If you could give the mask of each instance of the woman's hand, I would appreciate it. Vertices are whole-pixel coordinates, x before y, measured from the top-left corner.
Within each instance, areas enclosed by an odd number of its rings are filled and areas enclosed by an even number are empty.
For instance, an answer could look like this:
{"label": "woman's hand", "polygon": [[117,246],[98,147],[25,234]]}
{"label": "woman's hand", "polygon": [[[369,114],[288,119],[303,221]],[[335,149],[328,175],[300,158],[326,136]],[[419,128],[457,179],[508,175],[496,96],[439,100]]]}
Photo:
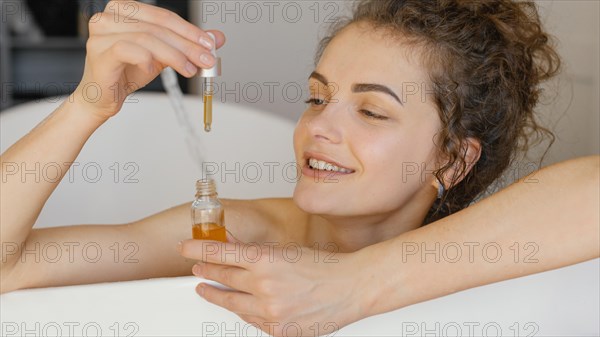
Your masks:
{"label": "woman's hand", "polygon": [[319,336],[329,334],[350,323],[368,316],[362,303],[368,303],[368,292],[371,285],[364,281],[368,279],[368,272],[358,272],[358,254],[344,254],[306,248],[295,245],[249,245],[237,243],[223,243],[214,241],[184,240],[180,248],[181,253],[184,257],[200,260],[193,268],[193,273],[197,276],[218,282],[234,290],[222,290],[201,282],[196,289],[197,293],[210,302],[236,313],[245,321],[274,336]]}
{"label": "woman's hand", "polygon": [[[165,9],[134,1],[110,1],[103,12],[95,14],[89,21],[90,36],[87,42],[87,53],[83,78],[74,93],[73,99],[87,110],[106,120],[119,111],[127,95],[145,86],[157,76],[166,67],[171,67],[184,76],[189,78],[196,74],[199,68],[211,68],[215,61],[210,52],[212,40],[206,32],[184,20],[176,14]],[[226,40],[222,32],[210,31],[215,35],[217,48],[221,47]]]}

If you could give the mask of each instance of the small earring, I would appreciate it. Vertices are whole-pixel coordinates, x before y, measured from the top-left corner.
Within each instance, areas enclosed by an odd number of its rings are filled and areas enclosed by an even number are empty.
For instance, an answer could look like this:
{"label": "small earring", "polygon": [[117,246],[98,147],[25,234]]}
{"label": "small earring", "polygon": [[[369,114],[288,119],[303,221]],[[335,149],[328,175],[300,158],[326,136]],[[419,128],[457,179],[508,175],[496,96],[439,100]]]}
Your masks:
{"label": "small earring", "polygon": [[437,198],[440,199],[441,199],[445,191],[444,185],[440,182],[438,182],[438,191]]}
{"label": "small earring", "polygon": [[441,199],[445,190],[445,188],[443,184],[436,178],[434,178],[433,184],[436,189],[437,187],[437,199]]}

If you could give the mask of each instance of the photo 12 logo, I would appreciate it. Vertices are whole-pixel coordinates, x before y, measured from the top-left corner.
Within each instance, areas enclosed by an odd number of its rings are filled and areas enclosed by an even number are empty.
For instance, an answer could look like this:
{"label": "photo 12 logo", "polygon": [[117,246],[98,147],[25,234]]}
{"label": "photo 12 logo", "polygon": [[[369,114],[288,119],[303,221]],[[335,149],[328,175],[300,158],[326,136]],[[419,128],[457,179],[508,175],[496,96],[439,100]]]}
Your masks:
{"label": "photo 12 logo", "polygon": [[38,183],[42,181],[52,183],[58,183],[65,175],[67,179],[62,179],[72,183],[82,181],[88,183],[96,183],[103,179],[110,179],[115,183],[138,183],[139,181],[135,176],[140,170],[139,165],[134,162],[118,163],[120,162],[113,162],[108,165],[102,165],[97,162],[88,162],[84,163],[76,162],[47,162],[43,163],[37,162],[9,162],[3,161],[1,165],[2,176],[1,177],[2,183],[6,183],[10,180],[16,179],[22,183],[30,181]]}
{"label": "photo 12 logo", "polygon": [[139,327],[137,323],[133,322],[114,322],[110,324],[91,321],[85,322],[58,322],[54,321],[42,322],[20,322],[2,321],[1,326],[1,336],[6,337],[12,336],[16,337],[31,336],[41,337],[60,336],[68,337],[75,336],[135,336],[139,331]]}
{"label": "photo 12 logo", "polygon": [[[284,323],[274,322],[263,322],[262,324],[264,331],[260,330],[257,322],[244,323],[236,322],[232,324],[224,322],[201,322],[202,331],[201,336],[206,337],[249,336],[259,337],[272,335],[277,331],[281,331],[278,335],[291,337],[310,336],[315,336],[330,337],[335,336],[337,330],[339,330],[339,326],[334,322],[327,322],[320,324],[317,322],[303,329],[299,323],[295,322],[288,322]],[[329,332],[333,333],[327,334]]]}
{"label": "photo 12 logo", "polygon": [[200,10],[201,14],[201,21],[203,24],[216,22],[223,23],[249,23],[253,24],[260,23],[286,23],[291,24],[303,21],[318,23],[333,23],[341,13],[345,1],[233,1],[229,0],[227,1],[202,1]]}
{"label": "photo 12 logo", "polygon": [[450,321],[446,322],[413,322],[407,321],[401,323],[401,336],[409,337],[425,337],[429,336],[444,337],[456,336],[471,337],[487,337],[510,336],[524,336],[531,337],[536,335],[539,330],[539,326],[534,322],[514,322],[510,325],[504,325],[496,321],[480,322],[471,321],[463,322]]}

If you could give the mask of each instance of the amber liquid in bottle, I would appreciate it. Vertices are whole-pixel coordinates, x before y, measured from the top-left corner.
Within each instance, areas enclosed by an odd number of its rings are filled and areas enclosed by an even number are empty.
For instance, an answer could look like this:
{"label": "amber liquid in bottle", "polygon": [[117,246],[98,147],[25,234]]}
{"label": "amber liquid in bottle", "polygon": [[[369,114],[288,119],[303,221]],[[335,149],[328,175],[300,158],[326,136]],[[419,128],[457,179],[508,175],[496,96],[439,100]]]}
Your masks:
{"label": "amber liquid in bottle", "polygon": [[225,227],[218,225],[214,223],[203,223],[193,225],[192,229],[193,239],[202,240],[212,240],[226,242],[227,240]]}

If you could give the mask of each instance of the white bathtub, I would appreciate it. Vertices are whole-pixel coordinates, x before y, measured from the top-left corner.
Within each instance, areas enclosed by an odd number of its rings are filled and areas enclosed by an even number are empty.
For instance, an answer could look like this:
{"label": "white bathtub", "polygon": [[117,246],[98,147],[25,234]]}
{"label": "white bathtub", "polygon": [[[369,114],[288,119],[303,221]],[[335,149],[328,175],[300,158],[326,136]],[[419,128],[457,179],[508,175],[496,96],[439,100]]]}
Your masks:
{"label": "white bathtub", "polygon": [[[77,159],[78,164],[63,181],[49,200],[36,225],[40,227],[86,223],[120,223],[134,220],[177,204],[190,201],[194,193],[194,182],[200,175],[199,169],[189,155],[175,117],[166,96],[139,93],[133,97],[137,102],[127,103],[121,113],[96,132]],[[194,287],[201,280],[193,276],[125,282],[14,291],[0,296],[1,336],[49,335],[96,335],[97,330],[106,336],[255,336],[258,332],[231,313],[205,302],[195,294]],[[430,336],[435,335],[496,336],[498,331],[505,336],[599,336],[600,296],[599,259],[578,265],[473,289],[360,321],[337,332],[336,336]],[[235,105],[216,104],[213,132],[200,136],[205,160],[225,166],[228,173],[219,184],[220,196],[232,198],[249,198],[291,195],[294,185],[292,171],[286,172],[285,165],[293,162],[292,137],[293,123],[283,118]],[[28,131],[58,104],[46,101],[19,106],[0,114],[0,147],[2,152]],[[195,111],[197,127],[201,129],[201,99],[189,96],[184,103],[189,111]],[[40,179],[49,178],[51,172],[40,167]]]}

